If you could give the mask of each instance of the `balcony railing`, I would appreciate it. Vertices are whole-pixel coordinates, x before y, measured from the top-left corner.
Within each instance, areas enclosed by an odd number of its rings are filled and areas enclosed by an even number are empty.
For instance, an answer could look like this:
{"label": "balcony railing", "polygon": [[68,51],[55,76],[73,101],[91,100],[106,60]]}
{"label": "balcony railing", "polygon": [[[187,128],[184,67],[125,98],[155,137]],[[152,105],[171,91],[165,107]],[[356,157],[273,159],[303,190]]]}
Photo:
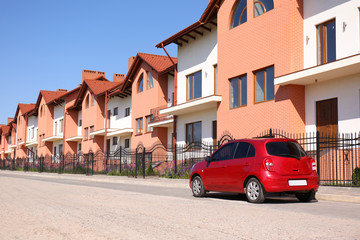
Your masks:
{"label": "balcony railing", "polygon": [[150,122],[150,123],[154,123],[163,121],[173,119],[173,116],[171,115],[164,114],[160,114],[160,110],[173,106],[173,102],[171,102],[167,105],[165,105],[155,108],[151,109],[150,112],[150,113],[153,117],[153,118]]}

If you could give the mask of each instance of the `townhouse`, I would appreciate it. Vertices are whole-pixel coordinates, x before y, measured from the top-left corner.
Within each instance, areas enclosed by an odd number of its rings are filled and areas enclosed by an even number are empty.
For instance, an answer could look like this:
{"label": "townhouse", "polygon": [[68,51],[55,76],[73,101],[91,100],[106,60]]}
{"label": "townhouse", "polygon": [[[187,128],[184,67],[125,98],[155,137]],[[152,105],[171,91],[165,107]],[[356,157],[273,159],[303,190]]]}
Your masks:
{"label": "townhouse", "polygon": [[318,131],[322,134],[352,133],[360,131],[360,12],[360,0],[354,0],[350,1],[338,0],[332,1],[320,0],[316,1],[304,0],[304,6],[303,17],[304,29],[301,37],[303,46],[303,54],[304,67],[298,71],[293,71],[281,76],[275,78],[275,84],[281,87],[294,84],[299,85],[305,88],[305,100],[301,99],[305,107],[305,122],[306,132],[313,132]]}
{"label": "townhouse", "polygon": [[150,147],[159,142],[165,146],[171,146],[173,139],[173,126],[174,118],[160,114],[159,110],[165,106],[170,106],[173,104],[174,94],[173,85],[174,87],[174,70],[177,60],[176,58],[169,58],[165,56],[141,53],[138,53],[136,57],[129,58],[129,71],[127,75],[123,86],[121,92],[131,91],[132,117],[132,124],[134,131],[131,140],[131,144],[135,147],[141,144],[146,147]]}
{"label": "townhouse", "polygon": [[160,110],[160,114],[165,114],[169,116],[173,116],[175,122],[174,126],[176,137],[176,142],[181,145],[202,142],[210,143],[215,145],[217,138],[217,108],[222,99],[218,94],[218,87],[217,76],[218,70],[217,65],[218,61],[217,36],[217,22],[216,11],[211,11],[209,6],[200,20],[157,45],[158,48],[163,48],[169,44],[173,43],[177,44],[178,53],[177,74],[172,91],[175,92],[174,105],[169,105]]}
{"label": "townhouse", "polygon": [[29,142],[28,139],[34,136],[34,132],[29,131],[28,127],[29,117],[30,113],[35,109],[35,104],[18,104],[18,106],[15,115],[14,120],[16,123],[16,141],[17,145],[16,150],[16,158],[26,158],[31,150],[28,149],[27,144]]}

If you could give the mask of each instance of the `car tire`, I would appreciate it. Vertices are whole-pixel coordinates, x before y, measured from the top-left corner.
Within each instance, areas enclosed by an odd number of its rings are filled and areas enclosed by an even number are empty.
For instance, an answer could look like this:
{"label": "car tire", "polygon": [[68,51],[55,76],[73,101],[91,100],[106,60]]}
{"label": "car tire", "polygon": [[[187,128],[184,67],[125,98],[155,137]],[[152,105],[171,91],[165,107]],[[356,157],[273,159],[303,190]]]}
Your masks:
{"label": "car tire", "polygon": [[310,201],[315,199],[315,193],[316,195],[315,191],[310,191],[302,193],[297,193],[295,194],[299,201],[304,202],[310,202]]}
{"label": "car tire", "polygon": [[248,201],[252,203],[260,203],[264,202],[265,199],[264,192],[262,185],[259,181],[259,180],[255,178],[250,178],[246,185],[246,196]]}
{"label": "car tire", "polygon": [[193,194],[193,196],[197,197],[201,197],[205,196],[206,192],[204,185],[200,176],[195,176],[191,182],[191,187]]}

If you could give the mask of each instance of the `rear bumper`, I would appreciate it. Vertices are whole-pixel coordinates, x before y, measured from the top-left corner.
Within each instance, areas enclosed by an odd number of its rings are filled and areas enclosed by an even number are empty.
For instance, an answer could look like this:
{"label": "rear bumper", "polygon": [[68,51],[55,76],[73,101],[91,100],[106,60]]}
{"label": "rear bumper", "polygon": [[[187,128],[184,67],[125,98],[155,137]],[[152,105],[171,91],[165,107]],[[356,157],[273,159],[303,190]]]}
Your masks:
{"label": "rear bumper", "polygon": [[[275,173],[269,172],[267,172],[266,177],[265,175],[261,181],[265,189],[265,191],[270,193],[273,192],[288,192],[305,191],[314,190],[312,191],[317,191],[319,187],[319,179],[316,173],[315,172],[309,175],[287,176],[282,176]],[[306,186],[289,186],[289,180],[306,180]]]}

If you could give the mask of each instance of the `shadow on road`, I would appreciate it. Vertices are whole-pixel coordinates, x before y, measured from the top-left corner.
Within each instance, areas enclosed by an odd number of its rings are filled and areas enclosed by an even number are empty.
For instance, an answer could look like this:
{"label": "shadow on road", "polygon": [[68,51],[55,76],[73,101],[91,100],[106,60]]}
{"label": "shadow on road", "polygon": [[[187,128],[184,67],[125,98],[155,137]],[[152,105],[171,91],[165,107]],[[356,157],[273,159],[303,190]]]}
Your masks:
{"label": "shadow on road", "polygon": [[[217,199],[221,200],[230,201],[238,201],[247,202],[246,196],[245,194],[229,193],[223,193],[211,192],[206,194],[205,198]],[[262,204],[291,204],[300,203],[300,202],[295,196],[291,195],[285,195],[281,196],[273,196],[267,197],[264,203]],[[313,200],[312,202],[309,203],[317,202],[317,200]]]}

